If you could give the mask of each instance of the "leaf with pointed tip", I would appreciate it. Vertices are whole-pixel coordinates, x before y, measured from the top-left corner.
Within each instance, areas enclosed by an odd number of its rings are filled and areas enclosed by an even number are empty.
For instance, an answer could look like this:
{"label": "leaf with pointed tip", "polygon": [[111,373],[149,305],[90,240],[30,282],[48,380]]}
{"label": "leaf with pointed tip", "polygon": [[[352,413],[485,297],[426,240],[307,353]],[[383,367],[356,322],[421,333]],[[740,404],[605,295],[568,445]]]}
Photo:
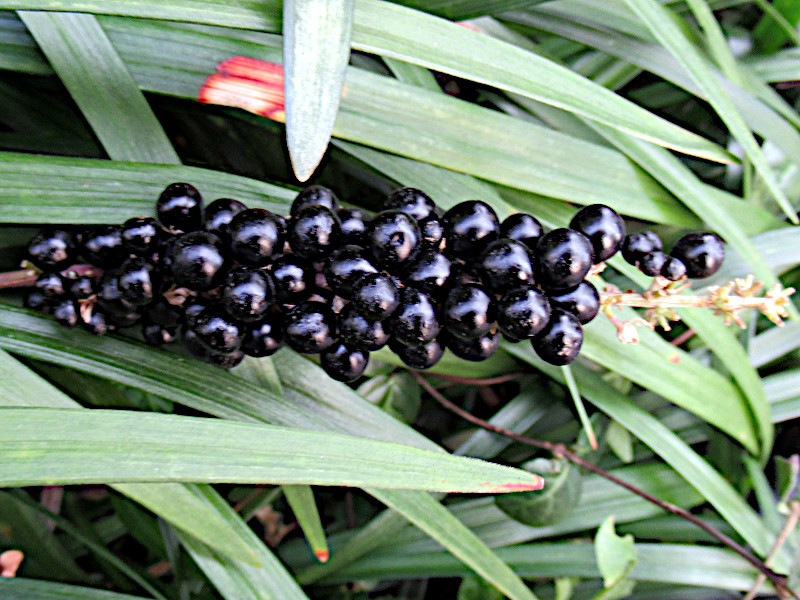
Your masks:
{"label": "leaf with pointed tip", "polygon": [[328,561],[330,554],[325,535],[311,486],[303,485],[285,485],[282,490],[316,558],[323,563]]}
{"label": "leaf with pointed tip", "polygon": [[325,154],[337,115],[349,60],[354,8],[354,0],[284,0],[283,5],[283,49],[285,80],[286,130],[289,153],[296,177],[301,181],[309,179]]}

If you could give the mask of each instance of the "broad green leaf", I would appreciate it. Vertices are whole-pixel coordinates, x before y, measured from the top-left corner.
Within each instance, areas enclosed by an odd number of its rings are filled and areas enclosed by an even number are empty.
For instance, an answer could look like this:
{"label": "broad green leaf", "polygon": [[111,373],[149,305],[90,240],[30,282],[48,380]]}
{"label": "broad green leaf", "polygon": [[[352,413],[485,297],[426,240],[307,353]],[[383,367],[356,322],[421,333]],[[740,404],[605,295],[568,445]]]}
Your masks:
{"label": "broad green leaf", "polygon": [[76,586],[59,583],[15,577],[17,578],[0,578],[0,596],[6,600],[29,600],[33,599],[40,600],[146,600],[142,597],[116,593],[93,588]]}
{"label": "broad green leaf", "polygon": [[800,223],[796,213],[789,202],[768,162],[755,138],[733,103],[704,62],[698,50],[685,36],[669,11],[653,0],[625,0],[627,5],[645,23],[660,42],[682,65],[688,72],[694,81],[703,91],[706,98],[729,129],[731,133],[742,145],[748,157],[789,219],[796,224]]}
{"label": "broad green leaf", "polygon": [[243,177],[194,167],[147,164],[88,159],[27,155],[2,152],[0,156],[0,221],[7,223],[119,223],[132,216],[155,214],[155,200],[167,184],[177,181],[190,181],[208,198],[233,197],[255,208],[265,208],[284,215],[297,191]]}
{"label": "broad green leaf", "polygon": [[790,48],[770,55],[758,55],[748,58],[744,64],[748,67],[759,77],[767,83],[776,83],[790,81],[794,81],[800,79],[800,48]]}
{"label": "broad green leaf", "polygon": [[290,157],[296,177],[305,182],[313,173],[326,151],[338,110],[350,54],[350,42],[353,24],[354,0],[284,0],[283,5],[283,59],[285,74],[286,135]]}
{"label": "broad green leaf", "polygon": [[[83,411],[29,408],[3,408],[0,438],[7,461],[0,469],[0,483],[6,487],[76,483],[163,482],[185,482],[300,483],[326,485],[374,486],[378,488],[495,493],[539,488],[542,484],[540,477],[525,472],[480,461],[339,434],[300,431],[283,427],[231,422],[214,419],[100,410]],[[85,439],[85,431],[95,431],[91,440]]]}
{"label": "broad green leaf", "polygon": [[432,72],[425,68],[395,59],[384,57],[384,62],[396,78],[404,82],[430,91],[439,92],[441,89]]}
{"label": "broad green leaf", "polygon": [[788,37],[792,37],[794,43],[798,43],[796,29],[800,16],[800,6],[792,0],[777,0],[772,4],[765,1],[756,3],[766,12],[753,30],[753,40],[758,49],[763,53],[767,54],[778,50]]}
{"label": "broad green leaf", "polygon": [[295,485],[284,485],[283,491],[292,511],[297,519],[315,557],[322,563],[327,562],[330,554],[314,496],[311,486]]}
{"label": "broad green leaf", "polygon": [[19,15],[34,37],[56,73],[84,114],[109,155],[118,160],[132,160],[157,163],[180,163],[176,153],[140,90],[94,16],[86,14],[19,11]]}
{"label": "broad green leaf", "polygon": [[629,534],[624,536],[617,535],[614,528],[614,515],[607,517],[600,527],[594,540],[595,554],[598,568],[603,578],[605,588],[611,588],[624,579],[635,565],[637,558],[633,536]]}

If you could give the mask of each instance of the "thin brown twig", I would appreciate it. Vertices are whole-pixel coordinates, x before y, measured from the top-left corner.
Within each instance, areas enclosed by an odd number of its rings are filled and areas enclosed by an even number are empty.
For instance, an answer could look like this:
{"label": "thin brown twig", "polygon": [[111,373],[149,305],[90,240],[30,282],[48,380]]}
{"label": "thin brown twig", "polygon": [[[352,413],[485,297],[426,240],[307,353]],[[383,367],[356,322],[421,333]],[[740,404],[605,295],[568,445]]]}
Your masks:
{"label": "thin brown twig", "polygon": [[[764,562],[766,566],[770,567],[775,558],[788,539],[789,535],[797,525],[800,515],[800,502],[795,501],[791,503],[791,511],[784,525]],[[754,600],[766,578],[764,574],[760,572],[753,586],[743,600]]]}
{"label": "thin brown twig", "polygon": [[743,546],[711,525],[682,508],[659,499],[586,460],[571,451],[563,444],[530,438],[490,423],[471,414],[446,398],[439,392],[417,371],[409,371],[418,383],[442,406],[466,420],[480,427],[524,444],[550,451],[557,458],[564,458],[620,486],[667,511],[696,525],[745,559],[768,578],[779,594],[800,599],[800,595],[787,587],[786,577],[775,572]]}
{"label": "thin brown twig", "polygon": [[696,333],[694,329],[689,329],[674,339],[670,343],[675,346],[680,346],[687,341],[693,337]]}
{"label": "thin brown twig", "polygon": [[438,373],[428,373],[434,377],[455,383],[460,383],[479,386],[488,386],[500,384],[512,381],[528,375],[528,373],[522,372],[517,372],[490,378],[471,378]]}

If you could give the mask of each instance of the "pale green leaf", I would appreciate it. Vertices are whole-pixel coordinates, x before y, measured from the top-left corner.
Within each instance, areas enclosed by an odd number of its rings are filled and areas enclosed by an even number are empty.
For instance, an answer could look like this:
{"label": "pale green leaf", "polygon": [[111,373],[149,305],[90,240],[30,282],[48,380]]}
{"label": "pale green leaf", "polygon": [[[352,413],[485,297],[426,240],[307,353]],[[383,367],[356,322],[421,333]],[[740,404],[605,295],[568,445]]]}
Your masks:
{"label": "pale green leaf", "polygon": [[609,515],[600,527],[595,538],[594,543],[596,560],[606,588],[611,588],[624,579],[635,565],[637,558],[633,536],[629,534],[624,536],[617,535],[614,528],[614,517]]}

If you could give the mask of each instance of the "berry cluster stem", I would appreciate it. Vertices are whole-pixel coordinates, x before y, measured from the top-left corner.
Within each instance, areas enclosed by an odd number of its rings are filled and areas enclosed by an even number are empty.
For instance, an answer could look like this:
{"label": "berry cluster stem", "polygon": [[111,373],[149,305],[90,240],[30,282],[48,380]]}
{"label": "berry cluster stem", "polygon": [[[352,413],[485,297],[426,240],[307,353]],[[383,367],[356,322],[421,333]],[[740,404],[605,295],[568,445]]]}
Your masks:
{"label": "berry cluster stem", "polygon": [[619,478],[598,466],[584,459],[563,444],[530,438],[490,423],[473,415],[449,400],[437,390],[418,372],[409,370],[412,376],[432,398],[445,408],[481,428],[504,436],[521,443],[549,451],[555,458],[563,458],[624,488],[670,513],[686,520],[699,527],[745,559],[757,569],[772,583],[780,597],[792,597],[800,599],[800,594],[787,587],[787,579],[784,575],[778,574],[746,548],[711,525],[682,508],[659,499],[645,491]]}

